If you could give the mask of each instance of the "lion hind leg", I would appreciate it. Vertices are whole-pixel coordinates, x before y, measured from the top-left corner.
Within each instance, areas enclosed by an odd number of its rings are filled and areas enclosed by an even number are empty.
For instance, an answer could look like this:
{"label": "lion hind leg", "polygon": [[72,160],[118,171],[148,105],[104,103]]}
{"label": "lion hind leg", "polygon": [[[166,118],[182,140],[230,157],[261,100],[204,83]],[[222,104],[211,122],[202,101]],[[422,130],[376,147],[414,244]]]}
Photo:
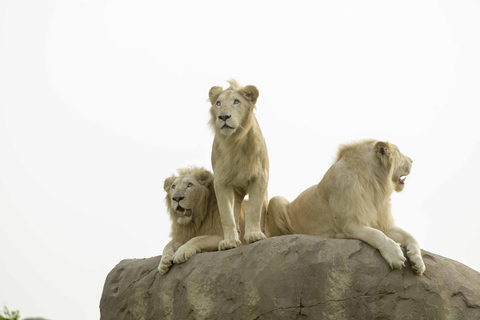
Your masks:
{"label": "lion hind leg", "polygon": [[406,259],[401,249],[400,245],[385,235],[384,233],[377,229],[361,225],[356,223],[354,224],[349,224],[347,228],[344,228],[345,233],[349,238],[353,238],[361,240],[369,244],[373,247],[379,250],[381,254],[393,270],[394,269],[400,269],[405,267],[405,263]]}
{"label": "lion hind leg", "polygon": [[293,234],[297,233],[293,229],[291,221],[289,216],[289,212],[290,202],[285,198],[280,196],[276,196],[271,199],[268,205],[267,215],[266,220],[266,229],[267,237]]}

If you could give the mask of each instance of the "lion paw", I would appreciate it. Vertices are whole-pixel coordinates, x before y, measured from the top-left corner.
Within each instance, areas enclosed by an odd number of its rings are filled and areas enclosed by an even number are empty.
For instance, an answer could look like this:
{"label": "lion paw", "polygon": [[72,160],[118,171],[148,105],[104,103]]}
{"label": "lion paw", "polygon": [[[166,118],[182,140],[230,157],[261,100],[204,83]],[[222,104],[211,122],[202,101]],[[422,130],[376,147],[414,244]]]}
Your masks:
{"label": "lion paw", "polygon": [[420,252],[420,250],[417,246],[412,248],[407,248],[407,254],[411,262],[413,271],[419,275],[421,275],[425,272],[426,268]]}
{"label": "lion paw", "polygon": [[173,261],[171,255],[163,255],[158,267],[158,271],[162,274],[166,274],[171,266],[172,266]]}
{"label": "lion paw", "polygon": [[395,241],[391,240],[390,239],[388,247],[387,246],[386,250],[382,250],[381,253],[384,258],[393,270],[394,269],[401,269],[405,267],[405,263],[406,259],[401,248],[399,244],[394,242]]}
{"label": "lion paw", "polygon": [[185,262],[191,257],[198,252],[197,251],[196,249],[186,245],[182,245],[175,253],[173,256],[173,262],[176,264],[180,264]]}
{"label": "lion paw", "polygon": [[230,249],[235,248],[241,245],[241,241],[237,238],[238,239],[234,239],[224,240],[220,241],[218,246],[218,250],[221,251]]}
{"label": "lion paw", "polygon": [[260,240],[266,239],[266,236],[261,232],[246,232],[244,237],[245,241],[249,244]]}

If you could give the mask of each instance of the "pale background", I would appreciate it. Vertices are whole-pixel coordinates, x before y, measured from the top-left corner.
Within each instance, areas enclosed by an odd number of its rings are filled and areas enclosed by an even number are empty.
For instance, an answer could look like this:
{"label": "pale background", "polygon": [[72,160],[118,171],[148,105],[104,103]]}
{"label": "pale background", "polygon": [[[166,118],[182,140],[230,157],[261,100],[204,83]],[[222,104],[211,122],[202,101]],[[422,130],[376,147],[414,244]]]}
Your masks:
{"label": "pale background", "polygon": [[393,211],[397,224],[414,234],[424,249],[459,261],[480,271],[479,249],[480,239],[480,131],[479,127],[480,85],[480,1],[294,1],[133,1],[78,0],[74,1],[0,1],[0,308],[19,309],[23,317],[36,315],[55,320],[99,319],[99,300],[107,273],[122,259],[158,256],[168,241],[169,223],[164,204],[163,180],[180,167],[194,164],[211,169],[210,154],[213,135],[207,124],[209,115],[208,90],[215,85],[227,86],[226,79],[235,78],[243,85],[254,84],[260,91],[257,116],[268,145],[271,165],[269,196],[282,195],[292,200],[303,190],[318,182],[331,164],[338,144],[368,137],[397,143],[401,151],[415,160],[404,193],[392,195]]}

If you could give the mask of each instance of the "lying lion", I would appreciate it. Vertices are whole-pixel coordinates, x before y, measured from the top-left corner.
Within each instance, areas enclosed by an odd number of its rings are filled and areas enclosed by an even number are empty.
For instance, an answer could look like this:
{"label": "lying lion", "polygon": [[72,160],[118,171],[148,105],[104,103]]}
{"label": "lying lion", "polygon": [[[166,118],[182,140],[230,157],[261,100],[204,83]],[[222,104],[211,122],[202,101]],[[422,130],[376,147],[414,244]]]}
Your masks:
{"label": "lying lion", "polygon": [[[164,249],[161,261],[158,267],[159,273],[166,274],[173,263],[178,264],[183,263],[195,254],[204,251],[217,251],[220,240],[223,240],[223,234],[216,197],[213,185],[213,175],[211,172],[201,168],[192,167],[178,170],[179,174],[178,176],[173,175],[165,180],[164,184],[164,188],[167,193],[165,200],[172,221],[171,236],[172,240],[168,243]],[[241,211],[240,222],[243,231],[243,219],[246,203]]]}
{"label": "lying lion", "polygon": [[215,133],[211,157],[212,165],[215,176],[215,186],[224,234],[224,238],[219,245],[219,250],[224,250],[236,247],[240,244],[238,229],[240,210],[243,198],[249,193],[249,202],[245,218],[245,232],[244,239],[248,244],[266,238],[263,232],[265,212],[268,204],[267,188],[269,173],[269,160],[265,141],[254,113],[255,106],[259,93],[256,87],[252,86],[240,87],[236,81],[230,80],[230,88],[224,90],[217,86],[210,88],[209,97],[212,105],[210,109],[211,119],[210,123]]}
{"label": "lying lion", "polygon": [[378,249],[391,268],[403,268],[405,259],[399,244],[405,246],[414,271],[421,275],[425,270],[419,245],[414,237],[394,224],[390,206],[390,196],[394,190],[398,192],[403,191],[406,176],[410,173],[412,162],[410,158],[402,154],[396,146],[387,142],[365,140],[340,147],[335,162],[324,176],[320,183],[307,189],[292,202],[282,197],[275,197],[270,200],[267,217],[267,236],[274,236],[297,233],[334,238],[352,238],[359,239]]}

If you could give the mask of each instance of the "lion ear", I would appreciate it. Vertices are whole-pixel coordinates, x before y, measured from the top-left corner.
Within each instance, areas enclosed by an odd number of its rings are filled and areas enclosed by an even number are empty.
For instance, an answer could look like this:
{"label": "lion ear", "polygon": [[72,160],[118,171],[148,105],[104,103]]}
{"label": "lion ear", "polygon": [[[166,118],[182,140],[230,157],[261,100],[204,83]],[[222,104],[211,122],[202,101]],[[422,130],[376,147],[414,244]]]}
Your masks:
{"label": "lion ear", "polygon": [[164,185],[164,189],[167,193],[168,192],[172,185],[176,177],[174,176],[172,176],[170,177],[166,179],[165,178]]}
{"label": "lion ear", "polygon": [[204,170],[200,172],[197,179],[199,182],[200,183],[205,186],[208,187],[213,183],[214,178],[213,174],[209,171],[208,170]]}
{"label": "lion ear", "polygon": [[209,92],[209,98],[212,105],[215,103],[219,96],[223,91],[223,89],[222,88],[218,86],[215,86],[211,88]]}
{"label": "lion ear", "polygon": [[391,148],[389,142],[377,141],[375,144],[374,148],[375,152],[379,158],[380,158],[382,163],[385,165],[389,162],[391,155]]}
{"label": "lion ear", "polygon": [[243,96],[253,104],[255,104],[259,95],[259,91],[258,90],[255,86],[251,85],[249,85],[243,88],[239,91],[242,96]]}

